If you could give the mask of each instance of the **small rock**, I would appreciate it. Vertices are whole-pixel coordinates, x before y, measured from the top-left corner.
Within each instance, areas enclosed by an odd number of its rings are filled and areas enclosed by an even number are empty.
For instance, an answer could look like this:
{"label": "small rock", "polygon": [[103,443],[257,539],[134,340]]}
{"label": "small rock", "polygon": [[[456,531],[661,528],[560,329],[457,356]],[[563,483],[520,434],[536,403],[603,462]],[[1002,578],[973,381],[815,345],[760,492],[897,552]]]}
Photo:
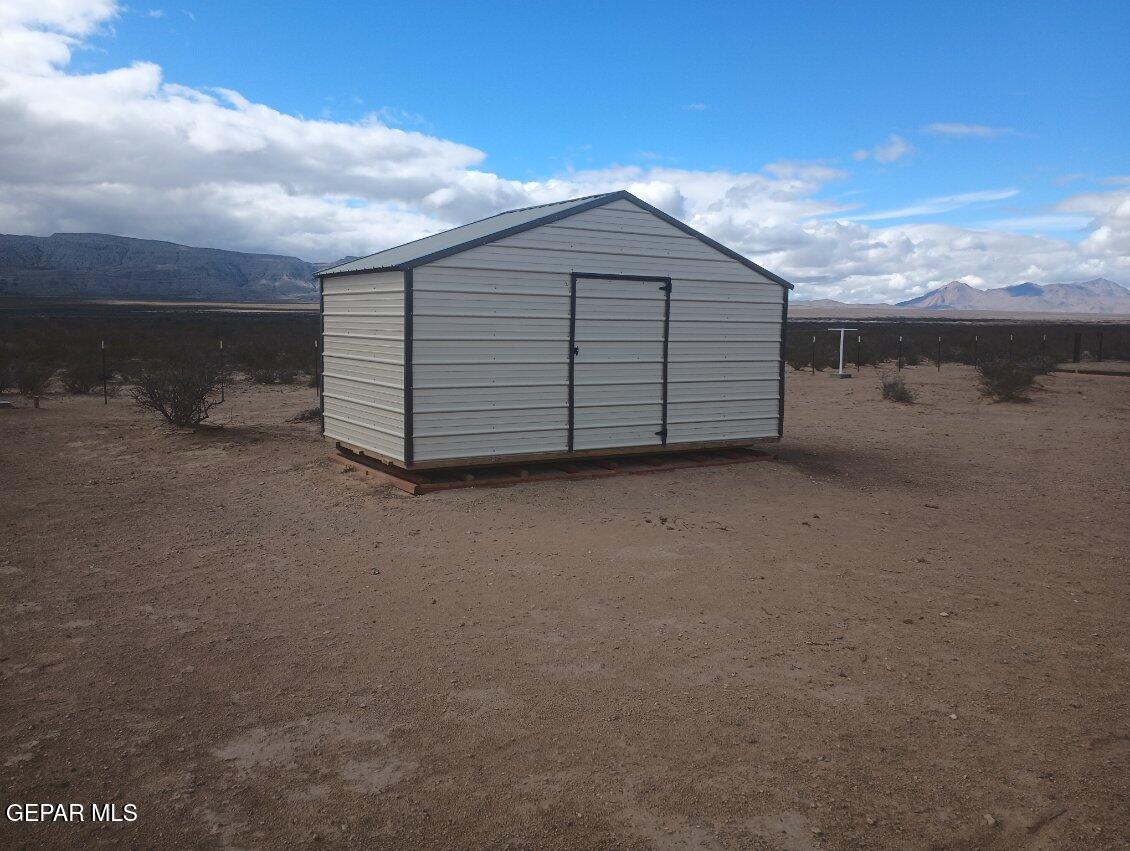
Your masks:
{"label": "small rock", "polygon": [[992,814],[984,813],[984,819],[988,827],[996,827],[999,823],[997,819],[996,820]]}
{"label": "small rock", "polygon": [[949,716],[951,720],[956,720],[958,719],[958,715],[956,714],[950,714]]}

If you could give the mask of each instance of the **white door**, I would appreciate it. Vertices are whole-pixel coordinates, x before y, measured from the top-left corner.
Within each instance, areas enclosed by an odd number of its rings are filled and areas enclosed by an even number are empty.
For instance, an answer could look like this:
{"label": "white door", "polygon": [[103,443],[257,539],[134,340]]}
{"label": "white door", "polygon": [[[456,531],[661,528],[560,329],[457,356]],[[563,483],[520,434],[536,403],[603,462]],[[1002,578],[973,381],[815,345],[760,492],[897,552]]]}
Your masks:
{"label": "white door", "polygon": [[665,443],[666,399],[666,365],[670,280],[575,275],[574,282],[573,333],[571,397],[571,451],[605,448],[659,445]]}

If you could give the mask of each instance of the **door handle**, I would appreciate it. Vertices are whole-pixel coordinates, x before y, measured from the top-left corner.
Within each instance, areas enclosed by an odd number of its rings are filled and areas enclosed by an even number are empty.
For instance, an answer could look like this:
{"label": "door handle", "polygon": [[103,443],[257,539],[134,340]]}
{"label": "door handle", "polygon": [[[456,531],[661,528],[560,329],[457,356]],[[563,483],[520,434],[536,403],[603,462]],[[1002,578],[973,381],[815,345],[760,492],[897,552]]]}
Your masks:
{"label": "door handle", "polygon": [[578,355],[580,351],[579,346],[575,345],[574,346],[572,351],[575,358]]}

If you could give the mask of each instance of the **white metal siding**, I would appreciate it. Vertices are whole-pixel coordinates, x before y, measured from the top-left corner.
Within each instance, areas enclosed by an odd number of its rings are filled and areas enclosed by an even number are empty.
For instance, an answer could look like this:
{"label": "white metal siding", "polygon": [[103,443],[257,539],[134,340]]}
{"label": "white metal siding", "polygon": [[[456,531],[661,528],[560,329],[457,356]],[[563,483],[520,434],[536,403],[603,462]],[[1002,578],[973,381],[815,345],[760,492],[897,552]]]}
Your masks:
{"label": "white metal siding", "polygon": [[778,434],[782,299],[786,292],[780,285],[674,280],[672,288],[668,378],[668,443],[772,437]]}
{"label": "white metal siding", "polygon": [[563,451],[566,447],[567,421],[567,379],[570,295],[569,275],[451,268],[436,264],[415,268],[413,288],[413,367],[414,459],[420,461],[476,456]]}
{"label": "white metal siding", "polygon": [[669,351],[668,443],[771,437],[777,434],[782,287],[628,201],[617,201],[414,269],[413,369],[414,457],[417,462],[480,456],[564,451],[567,445],[570,272],[673,278]]}
{"label": "white metal siding", "polygon": [[399,271],[327,277],[323,282],[324,357],[323,390],[326,435],[397,460],[404,460],[404,276]]}

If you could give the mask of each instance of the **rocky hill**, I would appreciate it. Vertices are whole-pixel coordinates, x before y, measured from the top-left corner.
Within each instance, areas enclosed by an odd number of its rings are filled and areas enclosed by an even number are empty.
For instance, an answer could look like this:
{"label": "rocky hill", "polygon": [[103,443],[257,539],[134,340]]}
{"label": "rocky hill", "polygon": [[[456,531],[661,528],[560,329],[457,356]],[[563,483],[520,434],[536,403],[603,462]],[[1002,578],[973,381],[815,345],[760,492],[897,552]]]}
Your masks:
{"label": "rocky hill", "polygon": [[942,310],[1020,311],[1058,313],[1130,314],[1130,290],[1104,277],[1085,281],[1043,285],[1027,282],[997,289],[981,290],[959,281],[953,281],[914,299],[898,302],[897,307]]}
{"label": "rocky hill", "polygon": [[317,287],[312,274],[322,266],[293,257],[190,247],[173,243],[101,234],[57,233],[47,237],[0,235],[0,296],[219,300],[225,301],[316,301]]}

